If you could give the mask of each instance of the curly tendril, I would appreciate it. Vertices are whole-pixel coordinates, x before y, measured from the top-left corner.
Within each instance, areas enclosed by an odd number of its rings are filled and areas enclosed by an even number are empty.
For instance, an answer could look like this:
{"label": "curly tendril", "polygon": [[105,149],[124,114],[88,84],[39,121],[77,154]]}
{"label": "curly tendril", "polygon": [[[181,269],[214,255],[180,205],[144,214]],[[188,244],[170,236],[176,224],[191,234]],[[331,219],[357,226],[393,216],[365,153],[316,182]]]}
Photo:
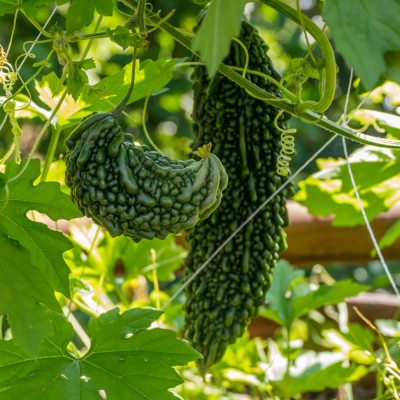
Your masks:
{"label": "curly tendril", "polygon": [[283,129],[278,124],[279,120],[283,115],[284,111],[282,109],[276,116],[274,120],[274,124],[277,130],[281,131],[281,148],[277,162],[277,174],[281,176],[288,176],[290,173],[290,162],[292,158],[295,153],[295,139],[293,135],[296,133],[296,129],[293,128]]}

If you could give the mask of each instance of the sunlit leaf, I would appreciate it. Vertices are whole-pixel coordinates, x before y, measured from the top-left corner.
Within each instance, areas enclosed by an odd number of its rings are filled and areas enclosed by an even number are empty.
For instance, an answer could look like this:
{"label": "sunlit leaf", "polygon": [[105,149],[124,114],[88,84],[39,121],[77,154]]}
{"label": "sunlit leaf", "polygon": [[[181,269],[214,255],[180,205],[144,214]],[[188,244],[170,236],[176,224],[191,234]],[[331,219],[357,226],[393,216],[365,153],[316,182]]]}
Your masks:
{"label": "sunlit leaf", "polygon": [[[33,210],[46,214],[54,220],[75,218],[81,215],[80,211],[73,204],[69,196],[61,192],[59,183],[53,182],[40,183],[36,186],[32,186],[40,173],[40,163],[39,159],[33,159],[23,174],[10,183],[10,179],[18,175],[27,161],[17,165],[13,162],[7,163],[6,174],[8,178],[9,198],[7,205],[0,213],[0,231],[17,241],[31,252],[31,263],[44,274],[45,278],[52,286],[56,290],[67,296],[69,295],[69,284],[68,280],[69,270],[62,257],[63,253],[72,247],[71,243],[62,233],[51,230],[41,223],[35,222],[28,219],[26,214]],[[0,205],[4,202],[7,194],[4,189],[0,194]]]}
{"label": "sunlit leaf", "polygon": [[267,293],[267,299],[269,302],[269,308],[274,311],[276,311],[279,318],[279,322],[286,327],[290,326],[294,318],[294,311],[287,297],[287,293],[292,284],[295,280],[304,276],[304,271],[300,270],[296,270],[288,264],[284,262],[280,262],[275,268],[273,272],[271,286]]}
{"label": "sunlit leaf", "polygon": [[94,0],[71,0],[71,4],[67,12],[66,26],[67,34],[74,33],[72,32],[78,31],[82,28],[89,25],[93,21],[95,8],[94,5]]}
{"label": "sunlit leaf", "polygon": [[400,51],[400,25],[394,16],[400,15],[400,4],[398,0],[386,0],[383,7],[379,1],[373,0],[327,0],[323,9],[323,17],[327,22],[332,33],[335,45],[344,57],[348,65],[353,68],[367,89],[372,89],[380,77],[385,74],[387,67],[385,63],[385,54],[390,51]]}
{"label": "sunlit leaf", "polygon": [[74,356],[67,351],[67,345],[71,341],[73,333],[72,326],[56,314],[52,315],[54,335],[48,335],[41,345],[38,358],[32,358],[11,341],[0,341],[0,400],[18,399],[33,400],[55,399],[60,400],[93,400],[101,398],[99,392],[103,390],[108,399],[132,400],[139,399],[165,400],[177,398],[168,389],[183,382],[172,367],[185,364],[190,361],[199,358],[199,354],[185,343],[177,339],[174,332],[162,329],[148,329],[151,323],[161,315],[157,310],[131,309],[120,315],[117,308],[94,319],[90,320],[88,332],[91,339],[91,345],[87,354],[82,357]]}
{"label": "sunlit leaf", "polygon": [[210,76],[214,75],[223,59],[228,54],[232,37],[238,34],[240,27],[240,23],[245,5],[248,0],[213,0],[210,5],[199,29],[192,41],[192,49],[199,52],[202,60],[206,65]]}
{"label": "sunlit leaf", "polygon": [[[340,159],[329,159],[325,160],[318,160],[317,164],[322,170],[310,176],[299,184],[300,190],[294,198],[309,209],[310,214],[321,216],[335,216],[332,225],[337,226],[353,226],[364,224],[364,220],[360,210],[360,206],[355,194],[348,170],[347,161]],[[400,152],[396,150],[375,148],[366,145],[352,154],[349,158],[351,168],[363,206],[369,220],[373,220],[379,213],[386,211],[400,200]]]}
{"label": "sunlit leaf", "polygon": [[[122,100],[127,94],[131,82],[132,68],[132,63],[113,75],[105,78],[104,78],[94,85],[84,91],[82,97],[85,103],[94,104],[86,109],[96,111],[109,111],[114,109]],[[155,61],[148,60],[140,64],[140,69],[138,61],[136,67],[135,84],[133,92],[127,104],[145,97],[161,89],[172,79],[174,67],[179,60],[177,59],[159,59]]]}
{"label": "sunlit leaf", "polygon": [[[0,230],[0,314],[6,314],[11,327],[13,336],[15,342],[26,350],[30,354],[36,355],[41,341],[44,335],[50,333],[52,328],[46,313],[46,308],[61,312],[61,310],[54,296],[54,290],[48,283],[45,274],[30,263],[31,254],[16,241],[9,238]],[[1,359],[0,361],[0,383],[1,379]],[[0,340],[0,344],[4,342]]]}

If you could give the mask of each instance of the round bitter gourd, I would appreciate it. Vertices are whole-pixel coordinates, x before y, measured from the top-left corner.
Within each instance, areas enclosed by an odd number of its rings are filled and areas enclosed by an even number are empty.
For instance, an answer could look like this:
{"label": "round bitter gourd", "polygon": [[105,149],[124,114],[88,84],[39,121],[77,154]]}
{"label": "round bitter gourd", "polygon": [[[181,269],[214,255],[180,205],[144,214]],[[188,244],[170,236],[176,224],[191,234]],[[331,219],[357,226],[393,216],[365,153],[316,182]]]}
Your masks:
{"label": "round bitter gourd", "polygon": [[200,220],[207,218],[218,206],[221,200],[222,192],[227,187],[227,174],[218,157],[210,152],[211,145],[203,145],[195,152],[200,158],[199,162],[192,159],[184,161],[173,160],[136,143],[131,135],[124,133],[113,113],[94,113],[79,124],[67,140],[66,169],[66,183],[71,189],[72,199],[84,213],[109,232],[113,237],[123,234],[138,242],[142,239],[164,238],[170,233],[178,233],[193,226]]}
{"label": "round bitter gourd", "polygon": [[[190,252],[185,261],[186,280],[190,278],[225,240],[288,178],[277,175],[276,166],[281,146],[279,129],[273,123],[279,110],[261,100],[257,100],[229,79],[219,73],[210,80],[204,66],[196,66],[192,76],[194,83],[194,98],[193,125],[195,135],[194,148],[213,139],[213,151],[223,163],[229,176],[229,183],[219,207],[210,218],[198,224],[186,234]],[[227,347],[243,334],[251,318],[255,316],[259,307],[264,301],[266,292],[270,284],[270,273],[286,244],[283,228],[287,225],[286,198],[292,195],[293,188],[288,185],[265,206],[209,263],[203,271],[196,276],[186,289],[185,319],[186,335],[191,343],[205,357],[197,363],[203,375],[212,364],[220,360]],[[249,51],[249,69],[269,75],[279,81],[280,77],[274,69],[267,55],[267,46],[252,25],[243,21],[239,38]],[[223,63],[244,68],[247,58],[239,43],[232,42],[230,53]],[[247,78],[260,87],[276,96],[281,96],[280,90],[263,77],[248,74]],[[286,123],[280,120],[280,127]]]}

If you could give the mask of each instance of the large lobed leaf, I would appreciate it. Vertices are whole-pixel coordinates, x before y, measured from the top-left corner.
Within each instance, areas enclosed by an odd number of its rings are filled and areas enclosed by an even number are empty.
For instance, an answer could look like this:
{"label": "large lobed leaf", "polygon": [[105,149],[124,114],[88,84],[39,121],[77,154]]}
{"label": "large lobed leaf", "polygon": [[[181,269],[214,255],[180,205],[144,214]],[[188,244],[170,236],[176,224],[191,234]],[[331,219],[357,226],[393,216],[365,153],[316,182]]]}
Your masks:
{"label": "large lobed leaf", "polygon": [[[390,74],[390,61],[388,57],[389,52],[400,52],[400,2],[396,0],[386,0],[382,2],[375,0],[327,0],[323,9],[323,16],[331,29],[335,45],[344,57],[348,65],[354,69],[367,89],[372,89],[381,76]],[[396,76],[399,77],[397,68]]]}
{"label": "large lobed leaf", "polygon": [[289,264],[285,262],[280,262],[274,270],[272,277],[272,283],[266,297],[269,302],[269,306],[267,310],[262,310],[261,315],[272,320],[289,329],[295,319],[305,315],[310,311],[328,304],[337,304],[342,302],[348,297],[354,296],[368,289],[368,286],[361,285],[350,280],[338,281],[331,285],[320,285],[316,288],[312,288],[304,277],[305,273],[303,270],[296,270]]}
{"label": "large lobed leaf", "polygon": [[[114,109],[125,97],[131,84],[132,62],[114,75],[104,78],[94,85],[88,88],[83,92],[82,99],[88,104],[94,104],[87,109],[94,111],[109,111]],[[129,104],[164,88],[172,78],[175,66],[179,59],[159,59],[155,61],[147,60],[141,63],[137,60],[135,79],[135,84],[134,89],[128,103]]]}
{"label": "large lobed leaf", "polygon": [[[33,159],[23,174],[15,180],[8,183],[9,191],[9,197],[7,205],[0,213],[0,232],[17,241],[31,253],[30,263],[36,268],[32,270],[27,269],[25,274],[43,273],[46,280],[55,290],[67,296],[69,295],[69,283],[68,276],[70,271],[63,259],[62,254],[72,248],[72,244],[62,233],[51,230],[44,224],[32,221],[27,216],[28,212],[33,210],[47,214],[52,220],[69,219],[82,216],[80,212],[73,204],[68,195],[61,192],[59,183],[53,182],[44,182],[34,186],[33,184],[40,174],[40,159]],[[26,160],[19,164],[12,162],[8,163],[5,174],[8,180],[18,175],[25,165]],[[0,204],[4,203],[6,196],[6,190],[0,190]]]}
{"label": "large lobed leaf", "polygon": [[[67,95],[61,106],[57,115],[57,122],[63,129],[80,122],[82,118],[93,112],[108,112],[114,110],[127,93],[131,80],[131,70],[132,62],[112,76],[108,76],[102,79],[93,86],[85,85],[81,86],[82,92],[79,98],[75,101],[72,95]],[[135,80],[135,89],[127,104],[129,104],[162,89],[172,78],[175,65],[180,59],[159,59],[155,61],[148,60],[140,64],[137,61]],[[65,88],[63,84],[53,71],[36,83],[35,87],[41,101],[47,106],[51,108],[56,107]],[[76,74],[83,73],[82,67],[79,63],[75,65],[77,69]],[[84,68],[91,67],[91,60],[85,60]]]}
{"label": "large lobed leaf", "polygon": [[91,339],[91,346],[88,353],[81,358],[73,356],[66,350],[73,334],[72,326],[55,313],[52,314],[53,334],[46,337],[41,346],[38,359],[31,357],[11,341],[0,341],[0,400],[18,399],[31,400],[55,399],[60,400],[98,400],[103,390],[109,400],[164,400],[177,398],[167,390],[183,382],[171,366],[183,365],[192,360],[199,358],[199,354],[187,344],[177,339],[174,332],[162,329],[147,329],[153,321],[159,317],[161,312],[150,309],[131,309],[120,315],[118,309],[114,309],[89,322],[89,335]]}
{"label": "large lobed leaf", "polygon": [[90,25],[94,18],[94,11],[96,10],[99,14],[107,16],[112,16],[115,0],[71,0],[71,4],[67,12],[66,25],[66,30],[68,34],[81,30],[84,27]]}
{"label": "large lobed leaf", "polygon": [[47,282],[45,274],[33,266],[30,262],[30,253],[16,241],[9,238],[0,231],[0,247],[1,251],[0,260],[0,315],[6,314],[9,322],[12,328],[13,337],[15,342],[31,354],[36,355],[39,347],[40,342],[43,336],[51,331],[51,326],[46,313],[46,309],[49,308],[55,311],[61,312],[60,307],[54,296],[54,290]]}
{"label": "large lobed leaf", "polygon": [[[296,195],[295,199],[308,208],[311,214],[321,216],[336,216],[331,225],[338,226],[355,226],[365,223],[350,179],[346,160],[322,159],[317,161],[321,171],[300,182],[300,190]],[[399,162],[400,152],[395,150],[374,148],[366,145],[352,154],[349,159],[356,184],[367,215],[371,222],[379,213],[386,211],[400,199],[400,166]]]}

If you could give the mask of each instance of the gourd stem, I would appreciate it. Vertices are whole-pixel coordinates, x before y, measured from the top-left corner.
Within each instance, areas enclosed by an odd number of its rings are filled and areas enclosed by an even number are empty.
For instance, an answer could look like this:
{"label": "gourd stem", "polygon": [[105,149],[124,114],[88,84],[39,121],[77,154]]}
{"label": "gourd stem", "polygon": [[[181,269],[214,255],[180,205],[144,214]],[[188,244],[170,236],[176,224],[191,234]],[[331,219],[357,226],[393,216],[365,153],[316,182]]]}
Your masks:
{"label": "gourd stem", "polygon": [[[326,118],[321,116],[315,112],[310,110],[304,110],[302,117],[306,116],[307,120],[326,130],[340,135],[363,144],[373,145],[372,146],[400,149],[400,141],[382,138],[378,138],[360,133],[350,128],[342,126]],[[221,64],[218,71],[245,89],[250,93],[256,97],[262,97],[265,102],[274,106],[278,106],[285,111],[295,116],[298,116],[296,106],[274,96],[260,88],[240,75],[225,64]],[[191,48],[191,38],[167,22],[163,21],[159,16],[152,12],[148,11],[147,16],[148,21],[158,26],[164,31],[172,36],[175,40],[195,54]],[[133,9],[137,8],[138,0],[119,0],[124,4]]]}
{"label": "gourd stem", "polygon": [[44,165],[40,179],[40,183],[45,181],[50,170],[51,164],[53,160],[55,154],[59,139],[61,131],[60,127],[57,125],[52,127],[52,131],[51,136],[49,147],[47,151],[45,160]]}
{"label": "gourd stem", "polygon": [[125,97],[117,107],[112,114],[115,117],[119,116],[131,97],[134,87],[135,81],[136,61],[136,55],[137,49],[135,48],[134,47],[133,52],[132,67],[131,82],[126,96]]}
{"label": "gourd stem", "polygon": [[[42,128],[33,145],[29,154],[26,162],[21,171],[16,175],[9,180],[9,182],[15,181],[21,177],[25,172],[29,165],[31,160],[45,133],[53,120],[57,114],[68,94],[68,90],[66,88],[61,95],[55,107],[49,117]],[[92,40],[87,43],[87,44],[81,57],[81,61],[85,59],[92,44]],[[102,16],[99,16],[95,29],[98,29]],[[64,73],[65,75],[67,70],[65,68],[63,74],[60,80],[62,82],[65,78]]]}

